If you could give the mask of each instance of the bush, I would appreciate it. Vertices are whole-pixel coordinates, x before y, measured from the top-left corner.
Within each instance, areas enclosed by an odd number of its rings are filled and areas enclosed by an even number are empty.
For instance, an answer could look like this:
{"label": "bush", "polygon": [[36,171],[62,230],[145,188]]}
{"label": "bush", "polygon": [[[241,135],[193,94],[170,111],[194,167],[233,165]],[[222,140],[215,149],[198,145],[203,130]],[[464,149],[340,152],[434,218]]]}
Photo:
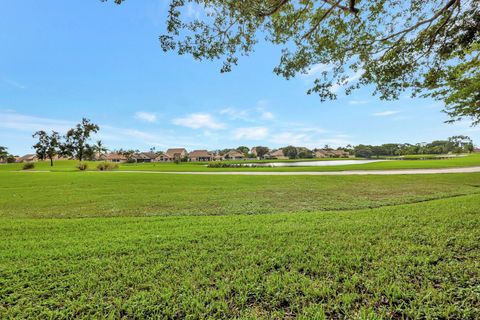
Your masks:
{"label": "bush", "polygon": [[8,156],[10,157],[7,157],[7,163],[14,163],[16,162],[16,158],[12,156]]}
{"label": "bush", "polygon": [[88,169],[88,165],[85,163],[79,163],[77,166],[77,167],[80,171],[84,171]]}
{"label": "bush", "polygon": [[137,159],[132,158],[130,158],[125,162],[131,164],[138,162],[135,160]]}
{"label": "bush", "polygon": [[28,163],[24,163],[23,168],[23,170],[28,170],[33,169],[35,168],[35,164],[32,162],[26,162]]}
{"label": "bush", "polygon": [[263,167],[267,167],[270,165],[264,164],[247,163],[243,164],[234,163],[212,162],[214,163],[210,163],[206,166],[209,168],[252,168]]}
{"label": "bush", "polygon": [[118,164],[110,163],[104,162],[106,163],[101,163],[97,166],[97,170],[104,171],[109,171],[120,168],[119,167]]}

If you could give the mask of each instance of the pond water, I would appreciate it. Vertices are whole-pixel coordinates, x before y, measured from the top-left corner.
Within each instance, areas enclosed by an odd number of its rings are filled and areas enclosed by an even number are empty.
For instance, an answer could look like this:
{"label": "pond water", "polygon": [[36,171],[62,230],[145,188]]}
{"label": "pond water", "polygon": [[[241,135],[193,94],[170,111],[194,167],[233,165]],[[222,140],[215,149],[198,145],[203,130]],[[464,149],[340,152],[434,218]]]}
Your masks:
{"label": "pond water", "polygon": [[389,161],[387,160],[325,160],[321,161],[309,161],[287,162],[281,162],[261,163],[257,163],[243,164],[244,166],[248,166],[263,167],[261,166],[270,167],[293,167],[328,166],[339,166],[343,165],[364,164],[378,162]]}

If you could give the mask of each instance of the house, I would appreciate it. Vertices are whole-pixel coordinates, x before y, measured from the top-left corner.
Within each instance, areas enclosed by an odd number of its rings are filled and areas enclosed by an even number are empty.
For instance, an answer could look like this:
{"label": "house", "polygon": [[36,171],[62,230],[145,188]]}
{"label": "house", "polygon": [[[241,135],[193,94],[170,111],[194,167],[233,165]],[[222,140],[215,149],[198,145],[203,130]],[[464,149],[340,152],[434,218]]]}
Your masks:
{"label": "house", "polygon": [[[257,147],[252,147],[251,152],[250,150],[251,155],[252,155],[256,158],[258,159],[262,158],[266,156],[267,155],[262,153],[262,156],[260,157],[257,150]],[[260,147],[262,148],[266,148],[267,153],[271,149],[264,147]]]}
{"label": "house", "polygon": [[110,162],[114,162],[118,163],[127,162],[127,157],[121,154],[117,153],[107,153],[109,154],[105,154],[100,157],[100,160],[102,160]]}
{"label": "house", "polygon": [[235,150],[232,150],[223,155],[226,160],[241,160],[245,159],[245,155]]}
{"label": "house", "polygon": [[132,157],[137,163],[145,163],[154,162],[158,155],[152,152],[143,152],[139,153],[135,153]]}
{"label": "house", "polygon": [[328,153],[330,152],[322,149],[318,149],[314,151],[314,157],[317,158],[328,158],[330,153]]}
{"label": "house", "polygon": [[173,161],[173,160],[170,156],[165,153],[161,153],[163,154],[159,154],[154,160],[154,162],[164,162]]}
{"label": "house", "polygon": [[216,161],[220,161],[225,160],[224,156],[220,155],[222,154],[217,153],[215,155],[214,153],[213,160]]}
{"label": "house", "polygon": [[315,158],[346,158],[350,157],[350,154],[347,152],[343,150],[330,150],[320,149],[316,149],[314,153],[315,154]]}
{"label": "house", "polygon": [[16,162],[36,162],[40,160],[36,154],[27,154],[21,157],[17,157],[16,159]]}
{"label": "house", "polygon": [[211,161],[214,159],[214,155],[206,150],[194,150],[188,154],[188,157],[189,161],[195,162],[206,161]]}
{"label": "house", "polygon": [[176,161],[180,161],[188,157],[188,153],[186,149],[184,148],[172,148],[167,150],[164,154],[162,154],[155,159],[157,161],[161,162]]}
{"label": "house", "polygon": [[475,153],[480,153],[480,148],[474,148],[473,151]]}
{"label": "house", "polygon": [[283,149],[277,149],[279,150],[269,152],[269,153],[264,156],[265,159],[287,159],[289,158],[285,156],[283,152]]}
{"label": "house", "polygon": [[350,157],[350,156],[349,152],[347,152],[343,150],[333,150],[332,153],[334,156],[334,157],[339,158],[346,158]]}
{"label": "house", "polygon": [[141,152],[149,158],[153,160],[152,161],[159,156],[158,155],[158,154],[154,152]]}

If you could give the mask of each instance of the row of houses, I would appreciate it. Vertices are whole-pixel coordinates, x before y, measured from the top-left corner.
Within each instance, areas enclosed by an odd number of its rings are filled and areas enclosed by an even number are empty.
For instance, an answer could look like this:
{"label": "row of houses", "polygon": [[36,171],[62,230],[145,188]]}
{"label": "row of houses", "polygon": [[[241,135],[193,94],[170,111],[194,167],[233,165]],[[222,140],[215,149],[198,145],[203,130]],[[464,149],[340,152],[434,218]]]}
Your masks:
{"label": "row of houses", "polygon": [[117,153],[110,153],[100,156],[98,160],[103,160],[113,162],[126,162],[130,159],[138,163],[153,162],[164,162],[187,161],[196,162],[230,160],[245,160],[245,155],[235,150],[232,150],[224,154],[217,153],[206,150],[196,150],[189,152],[184,148],[172,148],[163,153],[159,154],[150,152],[144,152],[136,153],[129,157],[123,154]]}
{"label": "row of houses", "polygon": [[[172,148],[163,153],[147,152],[139,152],[128,156],[122,153],[115,152],[98,155],[97,160],[120,163],[129,161],[133,161],[138,163],[159,162],[172,162],[179,161],[202,162],[230,160],[244,160],[248,158],[242,153],[236,150],[231,150],[224,153],[214,152],[206,150],[196,150],[189,152],[184,148]],[[312,157],[319,158],[348,158],[350,154],[342,150],[332,150],[316,149],[311,151]],[[289,159],[281,149],[270,151],[261,158],[268,159]],[[16,162],[35,162],[39,160],[36,154],[29,154],[16,158]],[[258,159],[256,149],[252,148],[250,155]],[[63,158],[56,157],[54,160],[62,160]],[[297,148],[301,150],[309,150],[305,148]]]}
{"label": "row of houses", "polygon": [[[172,148],[163,153],[159,154],[150,152],[143,152],[134,154],[129,158],[137,163],[152,162],[170,162],[179,161],[202,162],[232,160],[244,160],[248,158],[242,153],[236,150],[231,150],[225,153],[221,153],[204,150],[196,150],[189,152],[184,148]],[[317,149],[312,152],[312,157],[319,158],[347,158],[351,156],[348,152],[341,150],[329,150]],[[118,153],[110,153],[101,156],[100,160],[115,162],[125,162],[129,160],[125,155]],[[279,149],[270,152],[263,156],[264,159],[288,159],[288,157],[284,154],[283,149]],[[253,148],[250,153],[255,157],[257,156],[255,148]]]}

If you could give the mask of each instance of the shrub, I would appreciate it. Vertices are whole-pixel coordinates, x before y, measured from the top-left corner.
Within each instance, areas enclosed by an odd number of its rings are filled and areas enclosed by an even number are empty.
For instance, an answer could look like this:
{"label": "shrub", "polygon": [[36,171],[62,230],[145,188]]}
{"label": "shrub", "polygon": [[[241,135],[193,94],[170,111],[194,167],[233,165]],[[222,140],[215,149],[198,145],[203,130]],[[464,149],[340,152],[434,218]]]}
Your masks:
{"label": "shrub", "polygon": [[109,171],[120,168],[119,167],[118,164],[110,163],[104,162],[106,163],[101,163],[97,166],[97,170],[104,171]]}
{"label": "shrub", "polygon": [[88,165],[85,163],[79,163],[77,166],[77,167],[80,171],[84,171],[88,169]]}
{"label": "shrub", "polygon": [[268,166],[265,164],[259,164],[249,163],[243,164],[233,163],[213,162],[207,165],[208,168],[243,168],[247,167],[249,168],[264,167]]}
{"label": "shrub", "polygon": [[24,163],[23,168],[23,170],[27,170],[34,169],[35,165],[33,162],[26,162],[28,163]]}
{"label": "shrub", "polygon": [[137,159],[132,158],[130,158],[125,162],[131,164],[138,162],[135,160]]}

